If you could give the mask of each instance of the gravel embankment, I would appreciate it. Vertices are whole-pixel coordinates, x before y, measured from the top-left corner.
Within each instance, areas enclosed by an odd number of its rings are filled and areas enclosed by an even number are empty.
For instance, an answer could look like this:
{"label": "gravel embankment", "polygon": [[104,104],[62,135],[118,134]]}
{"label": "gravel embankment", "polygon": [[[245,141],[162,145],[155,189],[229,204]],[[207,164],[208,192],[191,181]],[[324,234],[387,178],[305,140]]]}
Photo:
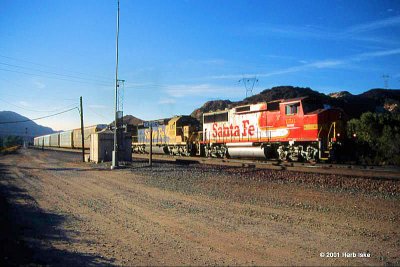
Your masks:
{"label": "gravel embankment", "polygon": [[[399,184],[395,181],[355,178],[336,175],[328,175],[195,164],[182,165],[155,161],[152,168],[148,167],[146,161],[135,161],[127,168],[111,171],[108,164],[94,164],[82,163],[78,154],[33,150],[22,150],[19,154],[0,157],[0,191],[7,216],[0,223],[5,225],[11,234],[8,239],[14,251],[20,249],[22,257],[16,260],[16,254],[9,254],[9,250],[0,250],[4,264],[97,265],[111,264],[120,265],[315,265],[395,265],[400,263],[400,231],[398,225],[400,218],[400,203]],[[370,253],[370,258],[354,257],[325,258],[319,255],[330,252],[358,252]]]}

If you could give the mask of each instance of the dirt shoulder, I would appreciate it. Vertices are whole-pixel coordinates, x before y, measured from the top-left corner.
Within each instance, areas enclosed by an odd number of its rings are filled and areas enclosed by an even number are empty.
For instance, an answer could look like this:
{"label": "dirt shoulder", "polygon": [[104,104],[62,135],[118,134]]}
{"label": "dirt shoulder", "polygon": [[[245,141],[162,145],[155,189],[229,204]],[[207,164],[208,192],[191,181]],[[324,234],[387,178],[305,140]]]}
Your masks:
{"label": "dirt shoulder", "polygon": [[[64,152],[29,150],[20,150],[19,154],[0,156],[0,209],[8,216],[0,218],[1,228],[0,233],[6,245],[0,250],[1,262],[9,264],[92,265],[114,264],[119,265],[373,265],[400,264],[400,231],[398,226],[400,215],[400,187],[397,181],[368,180],[332,175],[309,174],[269,170],[256,170],[232,167],[220,167],[195,164],[181,165],[170,163],[155,163],[152,169],[143,161],[135,161],[130,168],[112,171],[104,164],[95,165],[79,162],[79,155]],[[344,257],[344,252],[355,253],[356,257]],[[361,257],[359,253],[371,254],[368,258]]]}

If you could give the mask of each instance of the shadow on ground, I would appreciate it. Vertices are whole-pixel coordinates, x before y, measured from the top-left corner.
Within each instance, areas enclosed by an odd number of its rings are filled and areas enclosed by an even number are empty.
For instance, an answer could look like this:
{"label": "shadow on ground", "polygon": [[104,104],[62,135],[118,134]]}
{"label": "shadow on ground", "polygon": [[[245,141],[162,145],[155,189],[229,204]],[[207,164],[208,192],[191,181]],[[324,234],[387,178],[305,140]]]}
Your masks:
{"label": "shadow on ground", "polygon": [[70,219],[66,216],[58,214],[46,212],[40,209],[35,200],[24,190],[15,186],[12,179],[16,179],[8,170],[6,166],[0,163],[0,262],[0,266],[41,265],[74,266],[86,266],[109,265],[113,263],[112,259],[106,259],[94,254],[86,254],[78,252],[73,252],[57,249],[49,244],[58,240],[69,243],[75,242],[70,237],[72,233],[62,229],[61,224]]}

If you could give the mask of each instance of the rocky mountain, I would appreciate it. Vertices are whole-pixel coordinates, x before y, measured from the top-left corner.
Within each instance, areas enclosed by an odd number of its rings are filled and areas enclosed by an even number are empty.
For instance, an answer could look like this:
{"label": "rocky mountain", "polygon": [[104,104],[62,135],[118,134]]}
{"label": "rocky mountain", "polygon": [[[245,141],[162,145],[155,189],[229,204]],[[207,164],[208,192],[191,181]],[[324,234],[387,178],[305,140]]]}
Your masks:
{"label": "rocky mountain", "polygon": [[362,97],[370,99],[374,101],[378,106],[379,107],[384,109],[390,112],[393,112],[400,113],[400,90],[377,89],[376,89],[372,89],[368,91],[361,94]]}
{"label": "rocky mountain", "polygon": [[324,104],[328,104],[331,98],[326,95],[313,90],[309,88],[298,87],[288,86],[277,86],[279,87],[274,87],[270,89],[265,89],[260,93],[246,98],[242,101],[237,102],[237,105],[240,105],[252,103],[262,102],[267,101],[265,102],[281,99],[285,99],[296,98],[306,96],[310,97],[316,101],[323,102]]}
{"label": "rocky mountain", "polygon": [[[134,116],[130,115],[127,115],[123,116],[123,124],[132,125],[137,125],[143,123],[143,120],[140,119]],[[114,121],[109,124],[113,125],[114,123]]]}
{"label": "rocky mountain", "polygon": [[329,96],[333,98],[342,98],[352,96],[352,94],[350,92],[346,91],[339,91],[341,92],[336,92],[328,94],[328,96]]}
{"label": "rocky mountain", "polygon": [[372,89],[358,95],[347,94],[333,102],[336,106],[343,108],[347,114],[351,117],[359,117],[363,113],[368,111],[375,112],[384,112],[385,110],[391,112],[400,112],[400,90],[396,89]]}
{"label": "rocky mountain", "polygon": [[133,125],[137,125],[144,122],[140,119],[131,115],[125,115],[123,118],[123,123],[126,124]]}
{"label": "rocky mountain", "polygon": [[[54,133],[53,129],[39,125],[30,119],[19,114],[11,111],[0,111],[0,136],[8,136],[12,135],[19,136],[27,136],[32,137]],[[17,123],[6,123],[8,122],[19,122]]]}
{"label": "rocky mountain", "polygon": [[327,95],[316,91],[309,88],[289,86],[279,86],[269,89],[265,89],[260,93],[246,98],[241,101],[233,102],[226,100],[208,101],[201,107],[193,111],[191,115],[196,118],[200,119],[203,113],[214,111],[241,105],[262,102],[266,102],[281,99],[288,99],[306,96],[310,98],[316,103],[328,105],[343,109],[346,114],[351,118],[359,117],[363,113],[368,111],[377,112],[389,111],[390,112],[400,112],[400,89],[372,89],[363,93],[358,95],[354,95],[347,91],[343,91]]}
{"label": "rocky mountain", "polygon": [[202,107],[199,108],[194,110],[190,115],[200,120],[203,114],[204,113],[208,112],[213,111],[223,110],[231,106],[231,104],[233,104],[234,103],[229,100],[212,100],[214,101],[209,101],[205,103]]}

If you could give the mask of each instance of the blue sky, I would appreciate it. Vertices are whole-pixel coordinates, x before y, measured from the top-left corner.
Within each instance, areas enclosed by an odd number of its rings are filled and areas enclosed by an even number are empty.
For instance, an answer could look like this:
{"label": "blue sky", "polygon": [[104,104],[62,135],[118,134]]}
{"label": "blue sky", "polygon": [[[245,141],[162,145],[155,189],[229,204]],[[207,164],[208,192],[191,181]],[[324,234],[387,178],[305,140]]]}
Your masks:
{"label": "blue sky", "polygon": [[[259,81],[252,92],[257,93],[266,88],[282,85],[305,86],[324,93],[347,90],[356,95],[371,88],[384,87],[383,74],[389,75],[389,88],[400,88],[400,1],[347,0],[343,1],[271,1],[173,0],[147,1],[121,0],[119,51],[119,78],[126,80],[124,92],[124,112],[146,120],[167,117],[180,114],[188,114],[208,100],[222,99],[239,100],[245,98],[245,88],[239,80],[245,77],[257,77]],[[116,0],[0,0],[0,110],[12,110],[30,118],[36,118],[77,106],[81,95],[84,100],[85,124],[107,123],[113,120],[115,65]],[[80,126],[78,110],[36,122],[57,130],[65,130]]]}

